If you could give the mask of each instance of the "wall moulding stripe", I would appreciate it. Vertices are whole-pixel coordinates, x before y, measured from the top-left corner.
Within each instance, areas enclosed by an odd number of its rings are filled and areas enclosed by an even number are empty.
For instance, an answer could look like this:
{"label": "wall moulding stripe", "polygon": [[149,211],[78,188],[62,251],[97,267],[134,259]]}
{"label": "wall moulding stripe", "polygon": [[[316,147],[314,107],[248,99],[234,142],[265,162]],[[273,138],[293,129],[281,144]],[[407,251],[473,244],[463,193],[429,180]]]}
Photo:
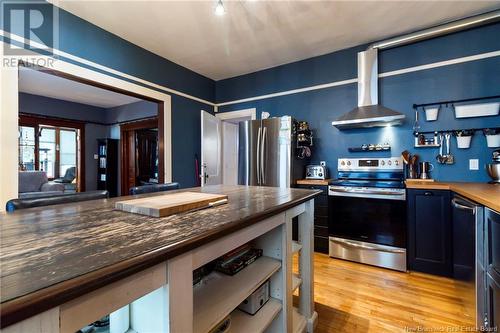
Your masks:
{"label": "wall moulding stripe", "polygon": [[[173,94],[212,106],[217,104],[179,91],[130,75],[96,63],[65,52],[54,48],[51,48],[46,50],[53,54],[67,59],[82,65],[88,66],[92,69],[100,70],[104,72],[135,83],[140,84],[146,87],[158,90],[158,91]],[[46,47],[36,42],[2,30],[0,30],[0,36],[4,37],[25,45],[29,44],[41,48]]]}
{"label": "wall moulding stripe", "polygon": [[[463,57],[437,62],[405,68],[379,74],[378,77],[381,78],[389,77],[414,72],[432,69],[447,66],[468,62],[481,60],[500,56],[500,50]],[[322,89],[325,89],[338,86],[357,83],[357,78],[339,81],[338,81],[312,86],[290,90],[274,93],[252,97],[231,101],[216,104],[217,107],[236,104],[282,96],[299,93]]]}

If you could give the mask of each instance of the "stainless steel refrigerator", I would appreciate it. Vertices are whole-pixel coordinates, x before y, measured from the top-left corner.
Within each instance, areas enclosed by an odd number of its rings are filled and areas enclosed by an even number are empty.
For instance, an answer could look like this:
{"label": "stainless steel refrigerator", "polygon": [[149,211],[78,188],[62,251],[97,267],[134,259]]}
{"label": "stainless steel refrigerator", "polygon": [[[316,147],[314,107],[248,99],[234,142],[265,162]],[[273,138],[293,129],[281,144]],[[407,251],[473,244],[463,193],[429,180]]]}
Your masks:
{"label": "stainless steel refrigerator", "polygon": [[294,185],[297,179],[303,178],[304,168],[306,162],[297,158],[295,154],[296,148],[296,140],[294,128],[296,123],[294,119],[289,116],[271,118],[260,120],[250,120],[239,123],[239,145],[238,168],[238,184],[243,185],[285,187],[290,187]]}

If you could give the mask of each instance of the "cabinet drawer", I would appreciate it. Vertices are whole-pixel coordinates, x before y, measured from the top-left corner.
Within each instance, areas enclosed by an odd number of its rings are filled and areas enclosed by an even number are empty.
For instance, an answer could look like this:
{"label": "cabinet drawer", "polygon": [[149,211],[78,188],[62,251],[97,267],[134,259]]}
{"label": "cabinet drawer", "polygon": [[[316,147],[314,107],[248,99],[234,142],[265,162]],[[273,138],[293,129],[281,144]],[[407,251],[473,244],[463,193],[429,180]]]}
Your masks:
{"label": "cabinet drawer", "polygon": [[326,195],[328,194],[328,186],[326,185],[307,185],[299,184],[301,185],[296,185],[297,188],[310,189],[320,190],[324,192],[322,193]]}
{"label": "cabinet drawer", "polygon": [[326,195],[320,195],[314,198],[315,205],[315,208],[320,207],[328,207],[328,196]]}
{"label": "cabinet drawer", "polygon": [[328,237],[329,235],[328,231],[328,227],[316,226],[314,228],[314,236]]}
{"label": "cabinet drawer", "polygon": [[328,227],[328,217],[326,216],[315,216],[314,221],[314,226]]}
{"label": "cabinet drawer", "polygon": [[314,213],[315,217],[323,217],[327,218],[328,216],[328,207],[322,206],[315,206],[315,211]]}
{"label": "cabinet drawer", "polygon": [[314,237],[314,251],[317,252],[327,254],[329,253],[329,249],[328,238],[324,237],[322,237],[316,236],[318,237]]}

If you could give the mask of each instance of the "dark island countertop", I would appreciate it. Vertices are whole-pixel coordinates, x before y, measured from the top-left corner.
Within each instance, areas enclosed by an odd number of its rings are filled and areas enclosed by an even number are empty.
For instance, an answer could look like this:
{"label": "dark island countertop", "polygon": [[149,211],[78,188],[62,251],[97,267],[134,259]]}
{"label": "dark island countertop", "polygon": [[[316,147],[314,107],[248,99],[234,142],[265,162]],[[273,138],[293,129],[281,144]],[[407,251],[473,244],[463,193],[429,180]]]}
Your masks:
{"label": "dark island countertop", "polygon": [[[314,198],[321,192],[315,190],[236,186],[208,186],[184,190],[229,195],[228,204],[208,209],[161,218],[156,218],[123,212],[114,209],[114,203],[125,197],[42,207],[18,211],[10,214],[0,213],[1,234],[0,245],[0,262],[1,328],[37,314],[75,298],[219,238]],[[166,192],[139,196],[162,195]]]}

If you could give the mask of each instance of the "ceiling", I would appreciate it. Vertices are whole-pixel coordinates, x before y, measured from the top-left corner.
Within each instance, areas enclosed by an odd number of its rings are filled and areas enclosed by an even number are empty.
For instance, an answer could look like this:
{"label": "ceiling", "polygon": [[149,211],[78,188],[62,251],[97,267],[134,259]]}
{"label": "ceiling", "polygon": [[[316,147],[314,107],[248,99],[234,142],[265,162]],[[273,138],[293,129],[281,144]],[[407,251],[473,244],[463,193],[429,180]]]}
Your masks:
{"label": "ceiling", "polygon": [[96,0],[91,2],[79,0],[49,0],[60,7],[152,52],[215,80],[236,76],[378,40],[499,8],[499,1],[302,1],[260,1],[256,0],[224,1],[226,15],[214,16],[215,1],[149,1],[145,0],[125,1]]}
{"label": "ceiling", "polygon": [[139,99],[82,83],[63,78],[50,74],[44,72],[21,67],[19,73],[19,91],[26,93],[48,97],[73,102],[104,108],[109,108],[128,104],[139,101]]}

